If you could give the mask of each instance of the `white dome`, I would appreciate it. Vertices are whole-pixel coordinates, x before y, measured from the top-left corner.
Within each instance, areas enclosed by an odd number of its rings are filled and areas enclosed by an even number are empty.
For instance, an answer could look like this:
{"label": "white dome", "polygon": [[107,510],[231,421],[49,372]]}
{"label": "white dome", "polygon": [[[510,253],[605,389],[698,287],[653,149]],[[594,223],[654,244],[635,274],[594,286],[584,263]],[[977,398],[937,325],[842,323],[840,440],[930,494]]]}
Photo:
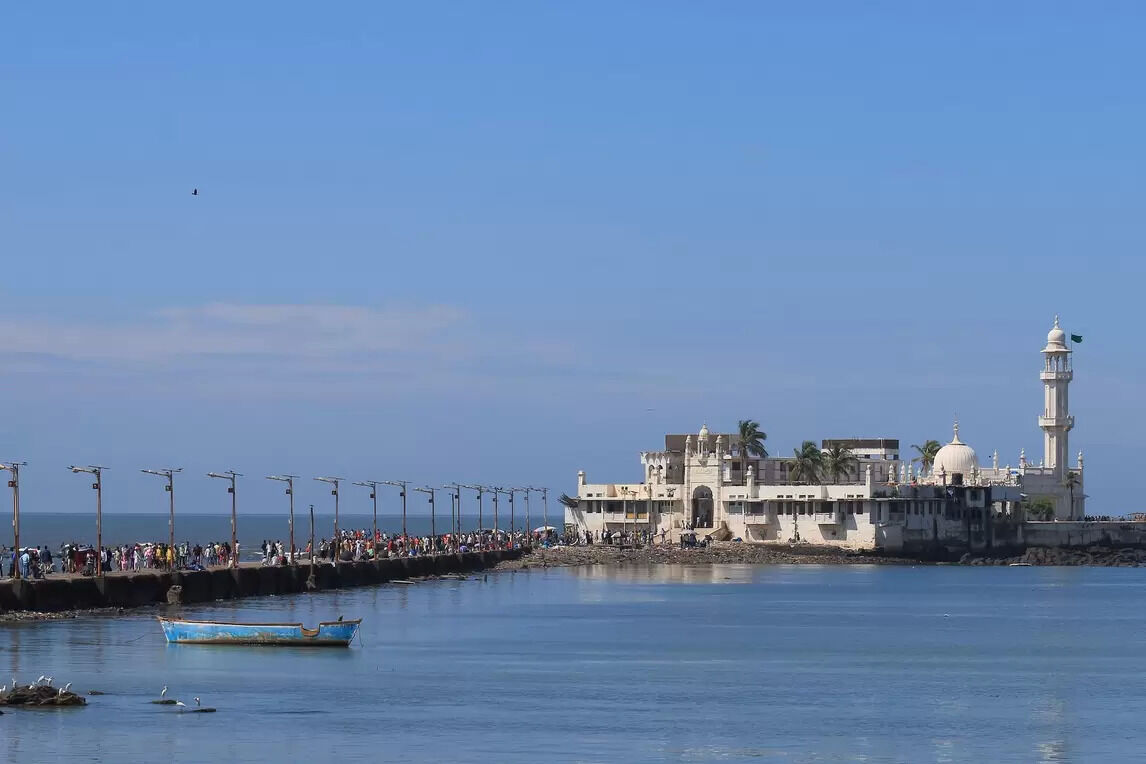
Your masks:
{"label": "white dome", "polygon": [[953,440],[938,451],[933,462],[931,474],[935,476],[945,475],[948,479],[954,474],[958,473],[969,479],[973,473],[979,469],[979,464],[974,450],[959,440],[958,433],[959,428],[957,421],[954,426],[954,435]]}
{"label": "white dome", "polygon": [[1059,325],[1059,318],[1056,314],[1054,321],[1054,326],[1047,336],[1047,340],[1048,348],[1053,347],[1065,347],[1066,341],[1066,335]]}
{"label": "white dome", "polygon": [[706,424],[703,424],[701,429],[699,432],[699,439],[707,439],[709,436],[709,430]]}

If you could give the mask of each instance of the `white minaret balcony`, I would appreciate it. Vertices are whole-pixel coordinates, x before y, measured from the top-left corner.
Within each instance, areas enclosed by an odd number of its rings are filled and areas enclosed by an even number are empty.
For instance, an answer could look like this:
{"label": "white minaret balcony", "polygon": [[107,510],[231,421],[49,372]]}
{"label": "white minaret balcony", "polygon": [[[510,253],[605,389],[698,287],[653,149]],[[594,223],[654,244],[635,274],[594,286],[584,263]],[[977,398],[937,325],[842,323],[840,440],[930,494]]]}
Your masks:
{"label": "white minaret balcony", "polygon": [[1073,428],[1074,424],[1074,416],[1053,417],[1039,416],[1039,427],[1046,429],[1064,429],[1068,430]]}

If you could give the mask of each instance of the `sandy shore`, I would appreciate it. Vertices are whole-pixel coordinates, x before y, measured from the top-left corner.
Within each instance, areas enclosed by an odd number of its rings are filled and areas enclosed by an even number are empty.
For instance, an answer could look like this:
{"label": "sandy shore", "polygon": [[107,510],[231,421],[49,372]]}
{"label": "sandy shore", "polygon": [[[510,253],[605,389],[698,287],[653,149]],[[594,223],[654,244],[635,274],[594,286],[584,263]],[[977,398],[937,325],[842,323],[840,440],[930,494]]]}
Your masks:
{"label": "sandy shore", "polygon": [[862,554],[836,548],[801,545],[769,546],[735,543],[717,543],[702,549],[682,549],[673,545],[655,546],[632,549],[606,545],[541,548],[519,559],[504,561],[495,566],[495,570],[517,570],[534,568],[629,564],[673,564],[696,565],[721,564],[866,564],[915,565],[930,564],[918,560]]}

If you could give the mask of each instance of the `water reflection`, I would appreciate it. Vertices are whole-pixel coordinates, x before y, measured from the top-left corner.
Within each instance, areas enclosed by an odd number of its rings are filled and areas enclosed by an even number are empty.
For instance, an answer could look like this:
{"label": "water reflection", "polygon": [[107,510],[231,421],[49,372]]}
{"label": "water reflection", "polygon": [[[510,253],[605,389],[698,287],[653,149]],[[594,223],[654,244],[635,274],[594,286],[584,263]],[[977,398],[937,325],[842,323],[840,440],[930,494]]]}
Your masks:
{"label": "water reflection", "polygon": [[751,584],[757,569],[749,565],[697,565],[663,564],[661,565],[632,565],[618,566],[596,565],[571,568],[572,574],[580,579],[649,584]]}

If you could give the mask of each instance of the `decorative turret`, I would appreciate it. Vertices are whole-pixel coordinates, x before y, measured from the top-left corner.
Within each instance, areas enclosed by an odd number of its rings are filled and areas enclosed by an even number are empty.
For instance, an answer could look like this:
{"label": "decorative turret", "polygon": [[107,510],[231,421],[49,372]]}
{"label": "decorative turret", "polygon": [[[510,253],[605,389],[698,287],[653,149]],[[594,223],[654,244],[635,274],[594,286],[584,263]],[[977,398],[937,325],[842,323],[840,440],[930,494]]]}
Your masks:
{"label": "decorative turret", "polygon": [[1079,472],[1083,471],[1084,463],[1083,453],[1080,449],[1077,456],[1077,468]]}
{"label": "decorative turret", "polygon": [[1068,433],[1073,428],[1074,420],[1069,414],[1069,384],[1073,377],[1071,352],[1066,343],[1066,333],[1059,327],[1059,318],[1056,314],[1053,327],[1047,337],[1047,344],[1041,352],[1044,356],[1044,368],[1040,374],[1044,387],[1044,413],[1039,418],[1039,426],[1044,432],[1044,457],[1042,463],[1053,470],[1056,475],[1061,475],[1067,466],[1068,442]]}

